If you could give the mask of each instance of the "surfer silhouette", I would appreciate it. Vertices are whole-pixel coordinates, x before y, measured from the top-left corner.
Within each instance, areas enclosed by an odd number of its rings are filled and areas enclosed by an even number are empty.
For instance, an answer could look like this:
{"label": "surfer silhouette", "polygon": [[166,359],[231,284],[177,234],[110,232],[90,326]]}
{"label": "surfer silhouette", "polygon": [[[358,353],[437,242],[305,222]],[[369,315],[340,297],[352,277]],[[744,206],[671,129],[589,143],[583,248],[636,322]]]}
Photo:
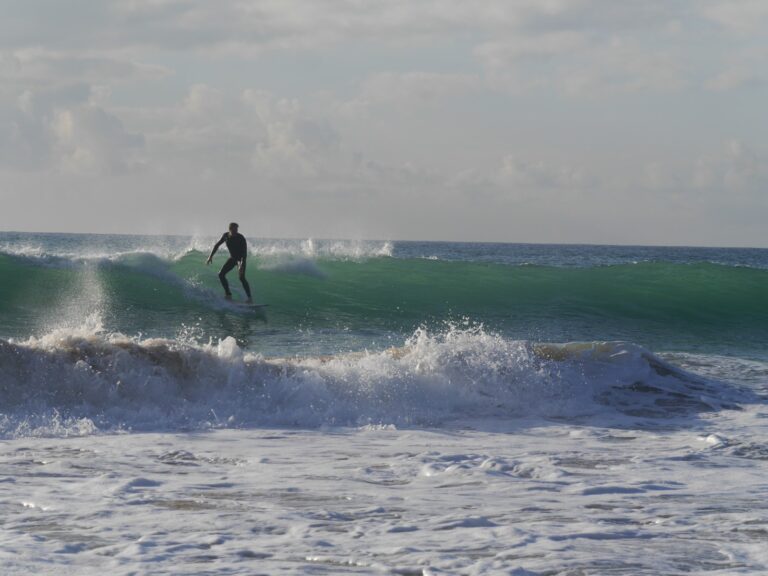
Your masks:
{"label": "surfer silhouette", "polygon": [[252,303],[251,291],[245,276],[246,269],[247,243],[245,237],[238,232],[239,225],[233,222],[229,224],[228,230],[214,246],[206,262],[207,265],[211,264],[213,257],[222,243],[226,243],[230,256],[221,269],[218,275],[225,292],[225,298],[231,300],[232,296],[226,276],[236,265],[238,268],[238,275],[247,296],[247,303]]}

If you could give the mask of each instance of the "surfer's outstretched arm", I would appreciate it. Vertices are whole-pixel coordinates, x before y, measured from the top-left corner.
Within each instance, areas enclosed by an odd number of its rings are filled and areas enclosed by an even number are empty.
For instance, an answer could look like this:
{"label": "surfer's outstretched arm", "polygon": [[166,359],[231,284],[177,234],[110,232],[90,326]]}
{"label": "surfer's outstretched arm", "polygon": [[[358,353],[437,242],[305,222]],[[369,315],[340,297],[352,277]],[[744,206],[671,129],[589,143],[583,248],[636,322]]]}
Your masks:
{"label": "surfer's outstretched arm", "polygon": [[213,257],[217,251],[220,246],[226,241],[226,234],[222,236],[222,237],[214,246],[209,256],[206,261],[206,264],[211,264]]}

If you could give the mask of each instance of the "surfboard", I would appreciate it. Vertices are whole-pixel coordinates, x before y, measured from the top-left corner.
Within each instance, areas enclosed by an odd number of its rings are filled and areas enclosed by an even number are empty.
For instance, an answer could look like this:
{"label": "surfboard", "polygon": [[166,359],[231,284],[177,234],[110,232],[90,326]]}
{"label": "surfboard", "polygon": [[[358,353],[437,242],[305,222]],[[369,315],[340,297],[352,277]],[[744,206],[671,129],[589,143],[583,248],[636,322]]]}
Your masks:
{"label": "surfboard", "polygon": [[242,302],[233,302],[231,303],[239,307],[250,309],[260,309],[265,308],[269,306],[269,304],[257,304]]}
{"label": "surfboard", "polygon": [[243,310],[264,311],[270,305],[265,303],[249,303],[239,299],[226,299],[226,298],[221,301],[223,306],[232,310]]}

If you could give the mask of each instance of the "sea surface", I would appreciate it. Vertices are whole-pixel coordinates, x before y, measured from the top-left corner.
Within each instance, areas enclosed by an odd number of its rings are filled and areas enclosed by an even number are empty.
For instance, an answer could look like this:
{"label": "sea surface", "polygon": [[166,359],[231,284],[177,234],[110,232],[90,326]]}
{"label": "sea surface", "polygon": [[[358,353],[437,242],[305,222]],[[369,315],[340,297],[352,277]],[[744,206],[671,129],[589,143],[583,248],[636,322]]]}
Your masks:
{"label": "sea surface", "polygon": [[491,574],[535,575],[768,573],[768,249],[501,244],[249,238],[248,278],[259,309],[245,307],[236,271],[228,276],[236,301],[226,302],[216,274],[226,258],[224,246],[209,267],[204,262],[216,238],[0,232],[0,573],[11,574]]}

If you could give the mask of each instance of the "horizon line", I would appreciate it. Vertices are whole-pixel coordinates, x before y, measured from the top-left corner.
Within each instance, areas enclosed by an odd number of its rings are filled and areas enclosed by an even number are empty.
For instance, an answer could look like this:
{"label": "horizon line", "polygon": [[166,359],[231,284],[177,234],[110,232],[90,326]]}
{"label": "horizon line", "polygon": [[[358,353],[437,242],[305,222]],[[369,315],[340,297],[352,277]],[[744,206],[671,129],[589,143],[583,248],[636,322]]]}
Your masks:
{"label": "horizon line", "polygon": [[[727,249],[762,250],[768,250],[768,246],[741,245],[685,244],[642,244],[576,241],[572,242],[547,242],[484,240],[455,240],[433,239],[403,238],[399,239],[367,238],[349,238],[309,235],[301,237],[277,236],[273,237],[259,236],[251,237],[260,240],[285,240],[298,241],[305,240],[383,242],[407,242],[469,244],[490,244],[556,246],[614,247],[659,248]],[[187,237],[194,237],[196,234],[117,232],[94,232],[84,231],[80,232],[60,231],[0,230],[0,234],[29,234],[66,235],[128,236]],[[217,233],[210,235],[215,238]]]}

